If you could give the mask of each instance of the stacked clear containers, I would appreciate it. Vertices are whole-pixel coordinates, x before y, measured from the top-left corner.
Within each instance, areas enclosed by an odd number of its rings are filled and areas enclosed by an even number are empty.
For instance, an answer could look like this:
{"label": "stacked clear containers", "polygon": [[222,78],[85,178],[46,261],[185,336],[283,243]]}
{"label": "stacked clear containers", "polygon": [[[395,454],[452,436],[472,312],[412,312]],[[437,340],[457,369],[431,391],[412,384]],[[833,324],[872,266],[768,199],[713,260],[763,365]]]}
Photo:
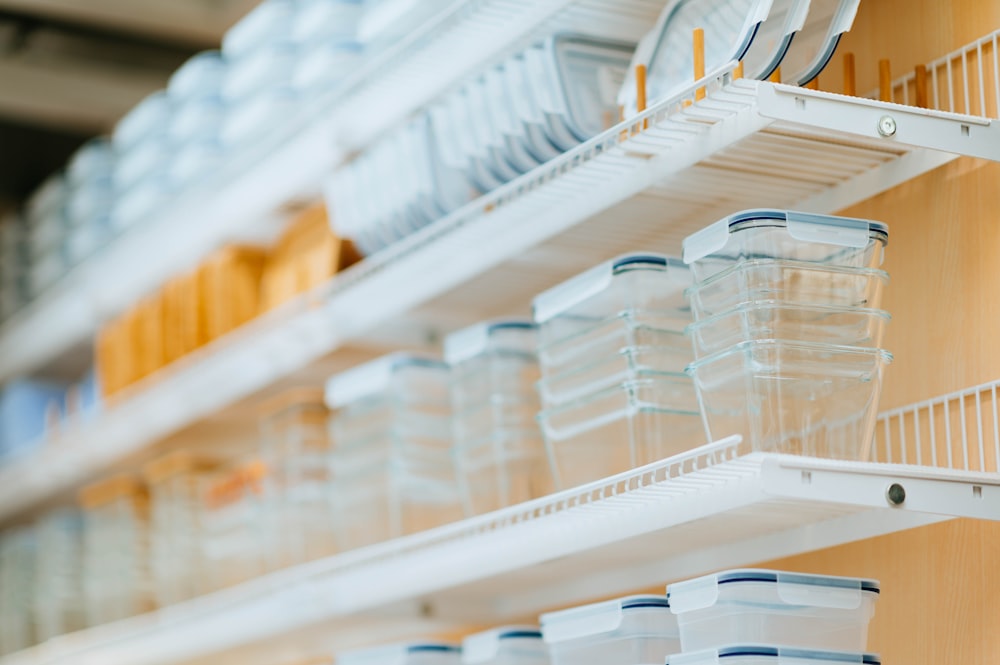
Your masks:
{"label": "stacked clear containers", "polygon": [[879,582],[868,579],[816,575],[768,570],[742,569],[727,571],[669,585],[668,592],[672,611],[677,615],[682,649],[692,658],[670,659],[670,663],[722,662],[722,657],[735,658],[735,654],[742,652],[757,659],[749,663],[777,662],[778,650],[784,655],[814,661],[877,663],[877,658],[866,653],[868,629],[880,591]]}
{"label": "stacked clear containers", "polygon": [[541,623],[544,640],[549,646],[552,665],[655,665],[663,663],[667,656],[680,650],[677,619],[671,611],[667,597],[642,594],[541,615]]}
{"label": "stacked clear containers", "polygon": [[211,590],[203,541],[204,531],[202,516],[202,492],[220,475],[220,465],[216,459],[187,451],[178,451],[150,463],[143,469],[151,498],[150,521],[150,566],[153,579],[154,595],[157,605],[164,606],[197,596]]}
{"label": "stacked clear containers", "polygon": [[33,530],[28,527],[5,532],[0,540],[0,654],[9,654],[29,647],[34,642],[34,635],[31,609],[35,569],[36,550]]}
{"label": "stacked clear containers", "polygon": [[84,522],[83,542],[82,585],[86,623],[91,626],[111,622],[150,610],[153,606],[151,575],[149,569],[149,501],[145,487],[136,479],[129,476],[117,476],[85,488],[79,493]]}
{"label": "stacked clear containers", "polygon": [[538,626],[506,626],[471,635],[465,638],[462,645],[462,665],[549,665],[549,654]]}
{"label": "stacked clear containers", "polygon": [[695,321],[689,328],[696,360],[688,369],[696,385],[707,436],[712,440],[740,433],[748,449],[843,459],[867,459],[870,453],[883,370],[893,357],[880,347],[889,315],[879,307],[888,275],[879,269],[888,236],[887,226],[878,222],[773,210],[751,210],[732,215],[685,239],[684,257],[696,279],[688,294]]}
{"label": "stacked clear containers", "polygon": [[330,442],[327,432],[328,411],[325,405],[322,390],[295,389],[277,396],[263,405],[260,412],[261,454],[270,471],[267,477],[269,522],[274,526],[278,548],[275,554],[275,566],[286,566],[330,555],[336,551],[333,514],[331,501]]}
{"label": "stacked clear containers", "polygon": [[331,464],[334,476],[332,487],[338,542],[341,549],[351,549],[458,520],[464,515],[452,452],[450,385],[450,370],[442,361],[422,356],[399,353],[389,355],[334,376],[327,384],[326,404],[337,412],[331,418],[331,435],[335,443]]}
{"label": "stacked clear containers", "polygon": [[691,318],[683,293],[691,283],[690,270],[680,261],[659,254],[628,254],[598,266],[536,297],[533,303],[534,318],[539,327],[541,379],[539,387],[543,408],[539,418],[558,488],[567,488],[653,462],[704,443],[693,384],[683,371],[692,358],[691,344],[683,333]]}
{"label": "stacked clear containers", "polygon": [[268,570],[268,562],[272,560],[276,540],[269,532],[264,499],[264,490],[268,469],[261,460],[250,460],[241,463],[228,470],[207,487],[203,495],[204,544],[207,570],[211,586],[215,588],[227,587],[261,575]]}
{"label": "stacked clear containers", "polygon": [[82,522],[80,514],[72,510],[59,510],[45,515],[37,523],[35,529],[37,552],[33,598],[34,622],[37,640],[41,642],[84,628],[84,618],[82,598]]}
{"label": "stacked clear containers", "polygon": [[539,402],[535,385],[539,377],[536,326],[530,321],[509,320],[484,323],[454,333],[445,339],[445,358],[452,368],[451,389],[455,457],[466,511],[472,514],[480,514],[546,495],[552,490],[551,472],[546,458],[544,444],[536,420]]}

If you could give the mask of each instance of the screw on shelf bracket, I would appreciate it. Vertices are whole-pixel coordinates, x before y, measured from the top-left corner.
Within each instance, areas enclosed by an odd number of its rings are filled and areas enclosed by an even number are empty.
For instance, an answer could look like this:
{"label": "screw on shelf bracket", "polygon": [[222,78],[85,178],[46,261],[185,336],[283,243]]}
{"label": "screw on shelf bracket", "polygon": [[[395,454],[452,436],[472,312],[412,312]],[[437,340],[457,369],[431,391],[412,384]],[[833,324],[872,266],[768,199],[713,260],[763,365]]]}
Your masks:
{"label": "screw on shelf bracket", "polygon": [[891,137],[897,132],[897,124],[893,117],[886,115],[878,119],[877,128],[879,134],[884,137]]}
{"label": "screw on shelf bracket", "polygon": [[906,499],[906,492],[904,487],[898,483],[893,483],[886,489],[886,499],[891,506],[897,507],[902,505]]}

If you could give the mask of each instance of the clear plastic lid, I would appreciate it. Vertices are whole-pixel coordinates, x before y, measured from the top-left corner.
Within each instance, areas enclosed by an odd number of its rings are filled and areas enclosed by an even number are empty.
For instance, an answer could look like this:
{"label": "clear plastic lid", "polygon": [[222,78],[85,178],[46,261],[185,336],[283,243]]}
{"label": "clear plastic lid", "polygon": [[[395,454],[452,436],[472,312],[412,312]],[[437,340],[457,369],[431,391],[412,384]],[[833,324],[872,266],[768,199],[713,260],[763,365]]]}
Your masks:
{"label": "clear plastic lid", "polygon": [[295,0],[265,0],[247,14],[231,28],[227,31],[222,40],[222,51],[228,60],[236,60],[273,43],[290,39],[295,9]]}
{"label": "clear plastic lid", "polygon": [[427,355],[398,352],[390,354],[340,373],[328,380],[325,393],[325,402],[329,408],[340,408],[354,402],[379,393],[388,388],[393,375],[398,370],[405,367],[417,367],[437,371],[448,371],[448,365],[442,361]]}
{"label": "clear plastic lid", "polygon": [[116,149],[123,150],[133,145],[146,136],[158,130],[164,130],[171,111],[171,104],[165,91],[157,91],[146,97],[120,120],[113,131],[112,139]]}
{"label": "clear plastic lid", "polygon": [[841,577],[758,569],[739,569],[726,571],[672,584],[667,587],[667,596],[670,600],[671,610],[678,614],[714,607],[726,587],[744,584],[773,584],[780,602],[790,605],[852,609],[860,606],[863,594],[880,594],[880,586],[877,580],[863,578]]}
{"label": "clear plastic lid", "polygon": [[741,662],[760,663],[768,662],[777,665],[841,665],[847,663],[856,663],[860,665],[881,665],[881,660],[877,655],[868,653],[846,652],[815,650],[792,647],[754,644],[725,646],[720,648],[672,655],[667,658],[666,665],[717,665],[721,663],[731,663],[736,664]]}
{"label": "clear plastic lid", "polygon": [[741,60],[750,48],[760,24],[767,19],[771,8],[772,0],[673,0],[662,12],[655,27],[640,43],[619,96],[619,104],[624,107],[627,118],[636,114],[636,99],[635,66],[642,64],[647,65],[647,93],[649,105],[653,105],[675,94],[694,82],[693,31],[697,28],[703,29],[705,34],[705,72],[711,72],[732,61]]}
{"label": "clear plastic lid", "polygon": [[175,99],[182,100],[197,96],[213,96],[218,95],[226,70],[226,64],[219,51],[206,51],[197,54],[186,61],[170,78],[167,88],[168,94]]}
{"label": "clear plastic lid", "polygon": [[436,654],[457,659],[461,649],[458,645],[440,642],[414,642],[381,646],[350,651],[338,654],[336,661],[338,665],[407,665],[413,657],[419,654],[432,655]]}
{"label": "clear plastic lid", "polygon": [[542,640],[542,634],[538,626],[522,625],[518,626],[506,626],[470,635],[463,640],[462,649],[462,662],[466,665],[476,665],[489,662],[496,659],[504,643],[516,640],[520,641],[537,642],[537,649],[544,651],[546,646]]}
{"label": "clear plastic lid", "polygon": [[774,0],[767,20],[761,24],[755,37],[743,60],[745,74],[747,78],[765,80],[771,76],[781,63],[798,32],[802,30],[805,24],[810,5],[810,0]]}
{"label": "clear plastic lid", "polygon": [[689,269],[681,260],[656,253],[633,253],[623,255],[599,265],[563,283],[536,296],[532,302],[533,316],[536,323],[542,324],[558,316],[609,288],[615,276],[628,271],[643,270],[669,273],[677,276],[678,291],[681,292],[692,284]]}
{"label": "clear plastic lid", "polygon": [[626,614],[633,611],[648,610],[670,613],[670,604],[667,597],[655,595],[636,595],[613,600],[596,603],[565,610],[543,614],[540,619],[544,641],[549,644],[563,642],[611,632],[619,628]]}
{"label": "clear plastic lid", "polygon": [[884,223],[861,219],[778,210],[756,209],[739,212],[722,219],[687,237],[683,242],[683,252],[684,262],[689,264],[722,250],[728,242],[731,234],[746,229],[764,226],[785,227],[792,238],[800,241],[858,248],[867,246],[873,239],[885,245],[888,241],[888,226]]}
{"label": "clear plastic lid", "polygon": [[444,359],[451,364],[457,364],[479,355],[492,348],[496,348],[522,352],[534,352],[537,345],[537,328],[531,320],[510,319],[479,323],[455,332],[447,336],[444,341]]}
{"label": "clear plastic lid", "polygon": [[860,4],[860,0],[811,0],[809,10],[804,27],[795,37],[782,62],[783,74],[783,81],[797,85],[804,85],[816,77],[830,61],[843,34],[851,30]]}

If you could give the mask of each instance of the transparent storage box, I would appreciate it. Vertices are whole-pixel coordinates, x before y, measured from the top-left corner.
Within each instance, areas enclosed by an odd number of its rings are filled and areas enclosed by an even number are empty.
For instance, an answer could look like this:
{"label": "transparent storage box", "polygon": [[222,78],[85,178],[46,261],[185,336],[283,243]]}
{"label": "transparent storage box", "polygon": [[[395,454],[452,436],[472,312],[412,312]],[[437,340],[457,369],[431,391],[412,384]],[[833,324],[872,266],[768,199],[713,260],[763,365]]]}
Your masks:
{"label": "transparent storage box", "polygon": [[878,269],[836,268],[801,262],[769,259],[756,259],[741,262],[690,288],[687,293],[695,321],[716,315],[746,304],[767,301],[789,304],[879,308],[889,277],[888,273]]}
{"label": "transparent storage box", "polygon": [[343,652],[337,655],[337,665],[461,665],[461,649],[458,645],[442,642],[431,642],[427,641],[394,644]]}
{"label": "transparent storage box", "polygon": [[35,565],[37,554],[34,531],[30,526],[6,530],[0,537],[0,654],[8,654],[28,648],[35,640],[31,609],[33,588],[36,577]]}
{"label": "transparent storage box", "polygon": [[773,340],[757,340],[742,343],[693,363],[687,370],[694,380],[708,439],[715,440],[735,434],[743,435],[744,445],[755,451],[788,453],[827,458],[866,461],[870,455],[884,368],[893,360],[888,352],[876,349]]}
{"label": "transparent storage box", "polygon": [[462,643],[462,665],[549,665],[549,653],[538,626],[506,626],[467,636]]}
{"label": "transparent storage box", "polygon": [[881,344],[885,329],[891,318],[887,311],[863,308],[793,305],[762,302],[757,304],[742,305],[728,312],[702,320],[689,326],[688,331],[694,348],[695,356],[699,358],[719,352],[742,342],[764,339],[775,339],[813,343],[878,348]]}
{"label": "transparent storage box", "polygon": [[735,213],[685,238],[683,245],[684,261],[690,265],[695,281],[699,283],[739,262],[757,259],[776,259],[806,262],[826,266],[850,268],[877,268],[881,265],[888,240],[888,226],[882,223],[866,220],[788,211],[757,209]]}
{"label": "transparent storage box", "polygon": [[663,459],[704,443],[703,434],[699,426],[698,404],[690,382],[684,376],[636,380],[539,413],[539,420],[558,489],[568,488],[603,478]]}
{"label": "transparent storage box", "polygon": [[681,651],[677,621],[665,596],[640,595],[592,604],[542,615],[540,620],[544,639],[549,648],[552,665],[661,665],[668,655]]}
{"label": "transparent storage box", "polygon": [[37,551],[35,583],[33,590],[33,619],[37,640],[43,641],[84,628],[85,624],[83,608],[82,579],[82,522],[80,514],[74,510],[63,509],[45,514],[36,524],[36,539]]}
{"label": "transparent storage box", "polygon": [[756,644],[734,644],[718,648],[687,653],[674,654],[667,659],[667,665],[850,665],[881,665],[881,660],[876,654],[838,651],[824,651],[791,647]]}
{"label": "transparent storage box", "polygon": [[332,477],[330,461],[332,443],[327,433],[328,410],[324,402],[322,390],[294,389],[277,395],[260,406],[261,456],[271,472],[267,476],[269,520],[273,522],[279,545],[274,566],[286,566],[330,555],[336,551],[333,508],[330,499]]}
{"label": "transparent storage box", "polygon": [[769,570],[743,569],[723,572],[669,585],[668,594],[672,611],[677,615],[681,644],[685,652],[741,643],[765,643],[807,648],[863,652],[867,647],[868,628],[880,591],[879,582],[868,579],[815,575]]}
{"label": "transparent storage box", "polygon": [[691,284],[690,270],[679,260],[656,254],[634,253],[620,256],[597,266],[535,297],[532,303],[534,319],[539,327],[540,354],[544,369],[550,356],[567,353],[564,346],[553,351],[553,345],[566,339],[568,347],[585,349],[588,354],[592,351],[586,335],[592,332],[602,339],[605,330],[614,332],[613,322],[624,318],[679,332],[691,321],[684,293]]}
{"label": "transparent storage box", "polygon": [[521,320],[499,320],[475,325],[449,335],[444,341],[444,358],[451,366],[451,395],[454,408],[458,412],[471,408],[477,408],[495,398],[510,400],[533,397],[539,373],[537,358],[537,330],[533,322]]}

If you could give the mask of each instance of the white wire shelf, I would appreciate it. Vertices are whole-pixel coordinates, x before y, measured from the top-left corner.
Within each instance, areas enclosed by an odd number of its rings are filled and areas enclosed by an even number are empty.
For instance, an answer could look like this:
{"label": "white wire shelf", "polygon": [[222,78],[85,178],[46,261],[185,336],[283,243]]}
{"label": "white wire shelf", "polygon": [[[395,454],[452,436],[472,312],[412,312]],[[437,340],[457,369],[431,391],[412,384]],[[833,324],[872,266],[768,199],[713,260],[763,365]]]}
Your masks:
{"label": "white wire shelf", "polygon": [[[166,665],[209,656],[263,640],[278,649],[284,634],[314,624],[332,640],[327,649],[366,630],[376,642],[413,628],[398,608],[419,607],[426,628],[474,622],[503,622],[574,602],[661,584],[672,579],[794,554],[959,517],[1000,520],[1000,475],[883,464],[840,462],[771,454],[737,456],[738,436],[633,471],[501,511],[275,573],[237,587],[146,615],[63,637],[0,660],[1,665]],[[226,662],[221,655],[209,662]]]}
{"label": "white wire shelf", "polygon": [[318,197],[324,176],[350,153],[380,135],[462,79],[556,31],[574,31],[636,41],[653,25],[663,3],[658,0],[453,0],[436,18],[365,64],[322,101],[287,119],[279,130],[233,156],[228,166],[136,228],[128,231],[92,259],[75,268],[54,286],[0,326],[0,382],[46,367],[89,343],[101,324],[162,285],[170,277],[192,267],[212,251],[228,243],[266,241],[279,234],[285,207]]}
{"label": "white wire shelf", "polygon": [[[626,124],[622,124],[345,271],[323,287],[154,376],[92,420],[58,430],[40,450],[0,467],[0,521],[97,475],[120,460],[292,374],[348,344],[426,328],[431,337],[488,317],[525,313],[533,295],[611,256],[642,247],[675,254],[686,234],[741,208],[775,207],[828,213],[858,202],[964,154],[1000,160],[1000,123],[983,118],[937,112],[767,83],[732,79],[728,67]],[[883,137],[877,128],[886,117],[892,118],[896,133]],[[710,89],[704,101],[690,103],[698,86]]]}

